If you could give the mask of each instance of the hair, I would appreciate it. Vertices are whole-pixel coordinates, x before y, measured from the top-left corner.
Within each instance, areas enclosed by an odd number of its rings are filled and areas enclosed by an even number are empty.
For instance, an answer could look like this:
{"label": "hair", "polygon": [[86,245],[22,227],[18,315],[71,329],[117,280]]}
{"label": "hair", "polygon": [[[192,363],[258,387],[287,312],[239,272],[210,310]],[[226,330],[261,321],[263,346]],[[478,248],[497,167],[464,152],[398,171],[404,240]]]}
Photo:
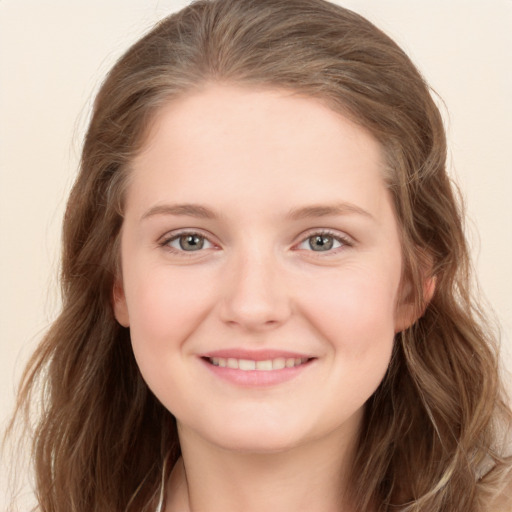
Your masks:
{"label": "hair", "polygon": [[[140,152],[154,116],[163,105],[211,83],[224,83],[243,87],[283,89],[316,99],[362,126],[381,143],[386,159],[385,179],[393,199],[403,247],[404,276],[412,285],[409,299],[415,304],[420,317],[411,327],[396,335],[391,363],[383,381],[367,404],[353,472],[352,492],[358,510],[425,512],[475,512],[485,510],[485,503],[511,463],[503,454],[500,439],[512,420],[499,377],[496,333],[474,299],[461,202],[446,172],[446,140],[441,115],[422,76],[397,44],[363,17],[323,0],[200,0],[166,18],[127,51],[108,74],[97,96],[83,148],[80,171],[71,192],[64,220],[61,280],[63,308],[29,363],[19,393],[17,415],[27,417],[39,389],[43,399],[32,437],[38,507],[44,512],[154,512],[168,476],[180,454],[175,419],[153,395],[141,377],[131,349],[129,330],[116,323],[112,306],[113,286],[118,273],[119,241],[125,191],[133,158]],[[425,278],[435,279],[435,294],[427,304],[424,297]]]}

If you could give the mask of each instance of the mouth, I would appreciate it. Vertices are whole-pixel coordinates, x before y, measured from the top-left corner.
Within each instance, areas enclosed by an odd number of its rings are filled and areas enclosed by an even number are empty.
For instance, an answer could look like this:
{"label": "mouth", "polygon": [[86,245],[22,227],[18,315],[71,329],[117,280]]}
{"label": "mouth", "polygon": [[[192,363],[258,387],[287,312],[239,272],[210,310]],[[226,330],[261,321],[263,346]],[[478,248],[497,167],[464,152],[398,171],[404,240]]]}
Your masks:
{"label": "mouth", "polygon": [[311,373],[308,369],[313,366],[318,357],[305,353],[292,352],[278,349],[269,349],[249,350],[245,348],[231,348],[212,351],[200,355],[200,359],[205,367],[209,370],[211,374],[233,385],[252,388],[267,387],[281,384]]}
{"label": "mouth", "polygon": [[295,368],[306,364],[314,358],[307,357],[283,357],[271,358],[263,360],[258,360],[242,358],[226,357],[204,357],[203,359],[210,364],[217,367],[239,370],[248,372],[255,371],[263,371],[282,370],[286,368]]}

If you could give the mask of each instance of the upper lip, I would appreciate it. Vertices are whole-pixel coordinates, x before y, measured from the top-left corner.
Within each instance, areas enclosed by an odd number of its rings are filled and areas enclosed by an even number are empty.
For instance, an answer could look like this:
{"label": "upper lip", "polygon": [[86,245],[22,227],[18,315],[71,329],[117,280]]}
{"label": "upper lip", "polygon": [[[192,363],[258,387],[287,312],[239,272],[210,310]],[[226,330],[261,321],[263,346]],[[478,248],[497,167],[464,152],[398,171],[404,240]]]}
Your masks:
{"label": "upper lip", "polygon": [[208,358],[229,358],[250,360],[259,361],[270,360],[280,358],[311,358],[311,355],[303,353],[273,349],[250,350],[238,348],[234,348],[232,349],[224,349],[211,351],[201,354],[201,357]]}

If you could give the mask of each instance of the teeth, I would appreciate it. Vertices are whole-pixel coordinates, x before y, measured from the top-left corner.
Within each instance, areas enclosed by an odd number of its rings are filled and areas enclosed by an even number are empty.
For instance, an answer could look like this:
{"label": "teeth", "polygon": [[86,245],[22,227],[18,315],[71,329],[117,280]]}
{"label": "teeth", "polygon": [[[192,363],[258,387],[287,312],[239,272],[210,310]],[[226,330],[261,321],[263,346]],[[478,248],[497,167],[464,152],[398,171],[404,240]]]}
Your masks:
{"label": "teeth", "polygon": [[256,362],[251,360],[247,360],[241,359],[238,363],[238,368],[245,371],[251,370],[255,370],[256,368]]}
{"label": "teeth", "polygon": [[291,368],[306,363],[309,358],[278,358],[270,360],[257,361],[244,359],[228,358],[214,357],[209,359],[210,363],[216,366],[242,370],[245,371],[250,371],[257,370],[262,371],[279,370],[285,368]]}
{"label": "teeth", "polygon": [[264,360],[262,361],[257,361],[256,364],[256,369],[259,370],[263,370],[265,371],[272,370],[273,366],[272,361],[270,360]]}
{"label": "teeth", "polygon": [[286,359],[284,358],[277,358],[272,361],[272,368],[275,369],[281,369],[285,368],[286,364]]}

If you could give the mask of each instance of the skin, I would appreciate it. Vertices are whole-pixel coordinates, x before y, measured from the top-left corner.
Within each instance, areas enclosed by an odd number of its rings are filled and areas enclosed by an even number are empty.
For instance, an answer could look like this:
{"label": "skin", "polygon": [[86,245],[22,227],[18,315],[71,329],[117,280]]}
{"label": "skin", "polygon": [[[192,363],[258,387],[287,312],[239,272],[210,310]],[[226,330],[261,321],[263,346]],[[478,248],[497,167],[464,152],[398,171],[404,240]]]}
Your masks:
{"label": "skin", "polygon": [[[134,353],[145,381],[162,403],[176,416],[183,456],[172,474],[166,511],[317,511],[352,510],[347,495],[351,465],[365,403],[381,382],[389,363],[395,334],[412,323],[411,306],[403,301],[402,262],[398,223],[383,178],[383,157],[380,145],[369,133],[315,100],[279,90],[257,90],[210,83],[200,91],[169,103],[158,114],[144,147],[132,166],[121,241],[122,274],[114,289],[114,308],[119,323],[130,327]],[[234,349],[290,351],[308,355],[310,361],[289,380],[270,385],[241,385],[219,377],[203,358],[209,351]],[[200,234],[201,250],[183,250],[178,236],[184,232]],[[313,242],[319,233],[328,242],[321,251]],[[185,204],[201,205],[202,210],[172,206]],[[205,218],[204,208],[215,214]]]}

